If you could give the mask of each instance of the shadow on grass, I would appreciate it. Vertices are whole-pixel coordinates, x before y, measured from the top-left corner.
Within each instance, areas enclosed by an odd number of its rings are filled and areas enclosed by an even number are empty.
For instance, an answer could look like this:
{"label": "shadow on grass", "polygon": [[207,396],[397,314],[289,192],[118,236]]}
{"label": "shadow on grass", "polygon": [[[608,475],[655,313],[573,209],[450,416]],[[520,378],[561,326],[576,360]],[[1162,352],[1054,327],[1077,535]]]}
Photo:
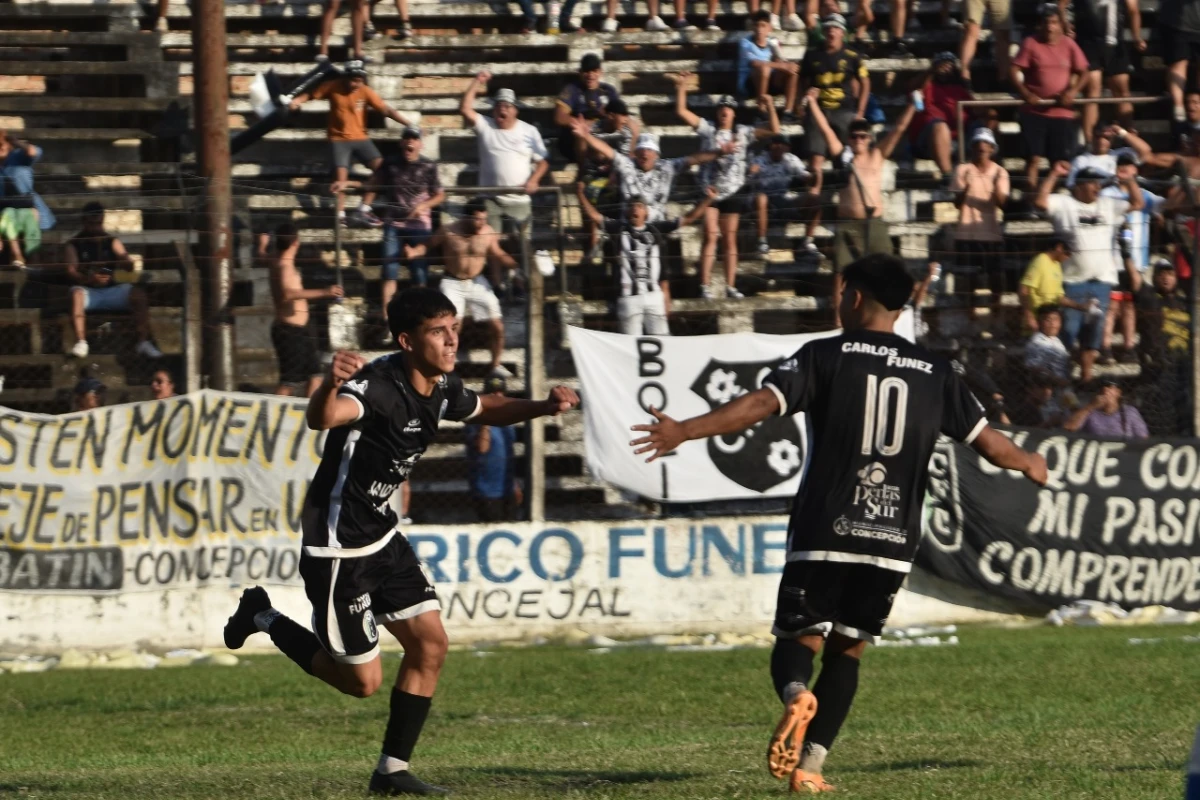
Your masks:
{"label": "shadow on grass", "polygon": [[1181,775],[1186,771],[1187,764],[1183,762],[1164,762],[1166,761],[1155,764],[1117,765],[1098,768],[1104,771],[1118,773],[1149,772],[1157,772],[1164,771],[1177,773]]}
{"label": "shadow on grass", "polygon": [[511,780],[531,783],[541,788],[562,790],[584,788],[595,785],[626,785],[663,783],[684,781],[697,777],[697,773],[642,771],[568,770],[542,769],[502,766],[472,768],[471,772],[475,775],[500,781]]}
{"label": "shadow on grass", "polygon": [[970,759],[961,759],[957,760],[914,760],[894,762],[888,762],[856,766],[839,767],[836,772],[843,773],[882,773],[886,772],[966,769],[984,766],[986,762]]}
{"label": "shadow on grass", "polygon": [[44,792],[51,792],[59,790],[61,787],[54,785],[19,784],[7,783],[0,783],[0,795],[14,794],[15,795],[27,795]]}

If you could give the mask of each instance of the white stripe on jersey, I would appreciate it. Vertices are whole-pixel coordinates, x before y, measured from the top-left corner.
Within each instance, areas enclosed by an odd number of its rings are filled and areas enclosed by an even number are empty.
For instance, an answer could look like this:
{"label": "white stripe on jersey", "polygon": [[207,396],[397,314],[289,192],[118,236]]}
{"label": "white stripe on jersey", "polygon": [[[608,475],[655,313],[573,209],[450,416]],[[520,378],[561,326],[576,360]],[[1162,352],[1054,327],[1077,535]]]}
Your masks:
{"label": "white stripe on jersey", "polygon": [[911,562],[879,556],[833,551],[797,551],[787,553],[787,561],[826,561],[844,563],[855,563],[866,564],[902,573],[909,573],[913,567]]}
{"label": "white stripe on jersey", "polygon": [[329,538],[328,543],[329,548],[341,549],[341,545],[337,535],[338,523],[343,504],[342,496],[345,483],[358,441],[362,434],[361,430],[354,429],[349,432],[344,446],[335,484],[331,494],[330,505],[327,520],[327,526]]}

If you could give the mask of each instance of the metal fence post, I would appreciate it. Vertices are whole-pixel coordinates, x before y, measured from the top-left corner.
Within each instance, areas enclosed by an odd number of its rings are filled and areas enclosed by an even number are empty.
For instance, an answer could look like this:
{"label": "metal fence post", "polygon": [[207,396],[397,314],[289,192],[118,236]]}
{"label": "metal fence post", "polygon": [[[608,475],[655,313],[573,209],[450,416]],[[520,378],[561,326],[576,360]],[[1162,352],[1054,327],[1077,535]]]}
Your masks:
{"label": "metal fence post", "polygon": [[[544,332],[545,278],[531,259],[531,243],[527,240],[522,243],[522,267],[527,277],[527,301],[526,386],[530,399],[541,399],[546,395]],[[544,419],[538,418],[528,423],[528,434],[526,448],[526,466],[528,509],[530,521],[539,522],[545,520],[545,492],[546,488]],[[523,234],[527,237],[531,234],[532,224],[524,228]]]}

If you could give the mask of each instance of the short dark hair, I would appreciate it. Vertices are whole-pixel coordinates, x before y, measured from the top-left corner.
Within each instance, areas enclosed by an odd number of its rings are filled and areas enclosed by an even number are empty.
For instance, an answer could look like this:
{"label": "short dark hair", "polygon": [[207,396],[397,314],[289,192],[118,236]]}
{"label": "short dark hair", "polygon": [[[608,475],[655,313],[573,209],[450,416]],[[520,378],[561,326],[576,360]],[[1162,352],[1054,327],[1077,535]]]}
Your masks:
{"label": "short dark hair", "polygon": [[464,216],[469,217],[481,212],[487,213],[487,207],[483,198],[477,196],[468,201],[463,208],[463,212]]}
{"label": "short dark hair", "polygon": [[1046,315],[1053,313],[1062,315],[1062,309],[1060,305],[1051,303],[1040,306],[1036,309],[1036,315],[1039,320]]}
{"label": "short dark hair", "polygon": [[286,250],[293,246],[298,240],[299,234],[299,229],[291,222],[281,224],[276,228],[274,233],[277,246],[280,251]]}
{"label": "short dark hair", "polygon": [[412,333],[425,321],[448,315],[456,315],[457,311],[452,301],[438,290],[424,287],[410,288],[395,295],[389,303],[387,309],[389,330],[394,338],[403,332]]}
{"label": "short dark hair", "polygon": [[631,206],[635,204],[640,204],[648,206],[650,205],[643,195],[631,195],[626,201],[627,205]]}
{"label": "short dark hair", "polygon": [[869,134],[873,133],[872,125],[868,120],[862,119],[858,119],[851,122],[848,128],[848,133],[851,134],[860,133],[864,132]]}
{"label": "short dark hair", "polygon": [[845,288],[859,291],[882,305],[889,311],[898,311],[908,302],[912,295],[915,283],[904,262],[897,257],[889,254],[876,253],[868,255],[853,262],[844,269],[842,275]]}
{"label": "short dark hair", "polygon": [[84,205],[81,211],[81,215],[84,217],[93,216],[103,216],[105,212],[105,208],[102,203],[95,201],[91,201]]}
{"label": "short dark hair", "polygon": [[756,24],[759,22],[764,21],[771,22],[771,12],[765,9],[760,9],[759,11],[755,12],[752,18],[753,23]]}
{"label": "short dark hair", "polygon": [[1051,239],[1047,247],[1047,250],[1054,250],[1061,246],[1065,251],[1070,252],[1071,250],[1070,243],[1064,238],[1057,237],[1052,239]]}

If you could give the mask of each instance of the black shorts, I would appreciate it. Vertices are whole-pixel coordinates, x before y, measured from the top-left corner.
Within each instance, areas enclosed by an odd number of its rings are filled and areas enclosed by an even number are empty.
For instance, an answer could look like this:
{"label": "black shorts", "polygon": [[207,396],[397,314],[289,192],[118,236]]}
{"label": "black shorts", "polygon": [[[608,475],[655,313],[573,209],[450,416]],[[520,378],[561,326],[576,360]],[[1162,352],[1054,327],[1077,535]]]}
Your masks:
{"label": "black shorts", "polygon": [[1026,157],[1046,157],[1052,165],[1059,160],[1070,160],[1078,153],[1078,122],[1073,118],[1063,118],[1049,117],[1023,110],[1018,114],[1025,148]]}
{"label": "black shorts", "polygon": [[307,596],[313,608],[313,629],[324,649],[339,663],[359,664],[371,661],[379,652],[377,624],[412,618],[424,613],[441,610],[434,587],[407,539],[397,532],[382,549],[367,556],[337,559],[301,555],[299,568]]}
{"label": "black shorts", "polygon": [[1160,26],[1155,31],[1154,41],[1159,54],[1167,66],[1183,61],[1195,62],[1200,61],[1200,37],[1166,26]]}
{"label": "black shorts", "polygon": [[745,194],[739,190],[725,199],[714,202],[712,207],[717,209],[721,215],[732,214],[741,214],[745,209],[747,200]]}
{"label": "black shorts", "polygon": [[322,370],[315,339],[315,332],[310,326],[301,326],[275,321],[271,327],[271,338],[278,360],[280,384],[293,386],[305,384],[314,376],[319,375]]}
{"label": "black shorts", "polygon": [[845,636],[874,643],[882,633],[897,593],[906,578],[906,574],[866,564],[825,561],[791,561],[786,564],[781,578],[772,633],[777,637],[790,638],[818,633],[827,634],[830,629]]}
{"label": "black shorts", "polygon": [[1130,52],[1130,46],[1123,42],[1116,45],[1109,45],[1101,38],[1098,40],[1076,41],[1087,58],[1089,71],[1102,71],[1105,77],[1123,74],[1131,74],[1133,70],[1133,64]]}

